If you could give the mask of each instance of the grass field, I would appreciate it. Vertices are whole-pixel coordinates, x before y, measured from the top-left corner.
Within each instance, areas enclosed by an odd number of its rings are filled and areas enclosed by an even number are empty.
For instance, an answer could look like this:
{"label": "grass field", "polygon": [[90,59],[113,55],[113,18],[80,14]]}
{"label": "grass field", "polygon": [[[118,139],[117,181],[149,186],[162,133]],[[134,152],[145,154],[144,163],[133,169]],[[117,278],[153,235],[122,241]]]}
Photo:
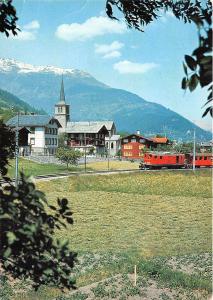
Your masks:
{"label": "grass field", "polygon": [[[67,197],[74,214],[74,225],[68,227],[68,229],[57,233],[58,237],[70,239],[71,248],[79,253],[80,261],[75,270],[77,284],[80,290],[71,295],[67,294],[59,296],[59,290],[44,287],[35,293],[20,294],[13,299],[17,300],[21,299],[26,300],[54,299],[58,296],[57,300],[72,299],[80,300],[90,299],[207,299],[211,289],[211,206],[211,170],[200,170],[195,172],[189,171],[183,172],[179,171],[149,172],[119,175],[82,176],[37,183],[37,187],[45,192],[50,202],[55,203],[57,197]],[[132,283],[132,274],[135,263],[138,268],[138,283],[135,288]]]}
{"label": "grass field", "polygon": [[[41,164],[27,159],[21,159],[23,158],[19,159],[19,171],[25,173],[25,175],[29,176],[34,175],[32,176],[51,174],[63,172],[76,171],[82,171],[83,169],[79,166],[72,166],[67,170],[66,166],[64,165],[48,164],[50,163],[45,164]],[[8,171],[8,175],[12,177],[16,176],[15,175],[15,160],[10,160],[10,165]]]}
{"label": "grass field", "polygon": [[[76,171],[78,172],[85,171],[85,168],[83,164],[76,166],[70,166],[67,171],[67,169],[66,165],[61,165],[46,163],[47,164],[42,164],[26,159],[22,159],[22,157],[19,161],[19,171],[24,172],[27,176],[34,175],[32,176],[51,174],[63,172],[69,172]],[[109,168],[111,170],[134,169],[138,169],[139,164],[138,162],[122,161],[110,161]],[[91,162],[87,164],[87,171],[93,171],[108,170],[108,164],[107,160],[102,162]],[[10,166],[8,172],[9,176],[14,177],[15,175],[15,160],[11,160],[10,162]]]}
{"label": "grass field", "polygon": [[[109,164],[109,169],[112,170],[133,169],[139,169],[139,162],[123,161],[110,161]],[[102,161],[104,162],[94,162],[88,163],[88,167],[93,170],[108,170],[108,162],[106,161]]]}
{"label": "grass field", "polygon": [[[184,254],[193,252],[197,253],[210,250],[211,239],[210,235],[211,215],[211,177],[209,171],[198,171],[195,175],[191,172],[151,172],[127,175],[102,176],[85,176],[63,179],[63,186],[60,179],[49,182],[39,182],[38,187],[46,192],[48,197],[52,201],[61,196],[67,197],[73,210],[75,223],[66,235],[72,242],[73,249],[83,251],[122,251],[136,251],[143,256],[168,255]],[[65,232],[59,233],[62,237]]]}

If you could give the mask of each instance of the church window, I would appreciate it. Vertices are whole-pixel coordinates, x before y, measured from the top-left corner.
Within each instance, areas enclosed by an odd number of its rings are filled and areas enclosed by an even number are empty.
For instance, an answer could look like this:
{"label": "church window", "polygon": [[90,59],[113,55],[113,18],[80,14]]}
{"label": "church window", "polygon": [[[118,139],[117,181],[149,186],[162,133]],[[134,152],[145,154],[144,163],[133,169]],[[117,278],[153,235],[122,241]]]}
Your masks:
{"label": "church window", "polygon": [[114,147],[113,141],[111,144],[111,149],[115,148]]}
{"label": "church window", "polygon": [[35,138],[30,138],[30,143],[31,145],[35,145]]}

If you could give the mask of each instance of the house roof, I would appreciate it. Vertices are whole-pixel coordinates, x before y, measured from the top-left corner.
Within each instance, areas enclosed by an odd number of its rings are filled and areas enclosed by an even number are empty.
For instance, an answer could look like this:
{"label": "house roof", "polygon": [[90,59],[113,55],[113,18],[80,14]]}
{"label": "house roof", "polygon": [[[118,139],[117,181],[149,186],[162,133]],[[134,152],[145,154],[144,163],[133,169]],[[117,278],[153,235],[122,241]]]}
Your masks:
{"label": "house roof", "polygon": [[164,137],[159,137],[161,138],[155,137],[154,138],[150,138],[156,143],[162,144],[166,144],[168,142],[168,138]]}
{"label": "house roof", "polygon": [[107,130],[106,126],[101,124],[97,124],[86,122],[69,122],[68,125],[65,130],[66,133],[98,133],[101,129],[105,129],[106,133],[107,131]]}
{"label": "house roof", "polygon": [[122,140],[123,142],[123,140],[133,136],[137,137],[141,139],[147,140],[148,141],[152,142],[154,141],[150,138],[147,138],[141,135],[135,134],[130,134],[130,135],[123,137]]}
{"label": "house roof", "polygon": [[67,123],[67,127],[69,128],[77,124],[80,128],[80,126],[84,127],[83,126],[89,127],[87,126],[98,126],[96,127],[100,126],[102,126],[100,127],[105,126],[108,131],[111,130],[114,124],[114,122],[112,121],[80,121],[78,122],[69,122]]}
{"label": "house roof", "polygon": [[17,121],[20,128],[21,127],[40,127],[38,126],[42,127],[46,126],[52,120],[53,120],[58,123],[58,127],[61,127],[61,125],[58,121],[58,120],[50,116],[46,115],[19,115],[19,119],[18,120],[18,116],[16,116],[8,120],[6,124],[7,125],[11,127],[15,127],[17,125]]}

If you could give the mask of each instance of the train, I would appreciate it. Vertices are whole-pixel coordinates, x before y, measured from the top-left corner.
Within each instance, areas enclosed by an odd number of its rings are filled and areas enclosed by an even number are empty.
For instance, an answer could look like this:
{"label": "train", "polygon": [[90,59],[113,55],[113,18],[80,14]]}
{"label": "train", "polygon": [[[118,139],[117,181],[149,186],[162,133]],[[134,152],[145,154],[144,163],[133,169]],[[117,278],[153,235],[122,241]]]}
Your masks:
{"label": "train", "polygon": [[[184,168],[188,169],[193,167],[193,154],[190,153],[186,154],[179,153],[161,152],[146,152],[148,153],[144,153],[143,159],[140,164],[139,167],[141,169],[160,169],[164,168],[171,169],[180,169]],[[211,168],[213,165],[213,157],[212,153],[196,153],[195,156],[195,168],[199,168],[203,167],[204,168]]]}

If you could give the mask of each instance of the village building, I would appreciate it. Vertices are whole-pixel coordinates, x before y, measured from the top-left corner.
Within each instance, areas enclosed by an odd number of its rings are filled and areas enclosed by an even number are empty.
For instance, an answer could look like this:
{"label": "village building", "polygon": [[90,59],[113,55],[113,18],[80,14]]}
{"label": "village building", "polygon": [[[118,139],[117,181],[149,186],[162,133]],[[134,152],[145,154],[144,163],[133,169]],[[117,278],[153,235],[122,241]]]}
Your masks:
{"label": "village building", "polygon": [[108,135],[108,131],[105,125],[101,124],[95,124],[95,122],[69,122],[68,125],[70,127],[66,127],[65,132],[67,133],[68,137],[68,145],[73,148],[77,149],[81,151],[85,151],[85,149],[87,153],[105,154],[105,136]]}
{"label": "village building", "polygon": [[201,152],[212,152],[213,148],[213,141],[211,140],[212,141],[202,142],[200,144],[200,148]]}
{"label": "village building", "polygon": [[106,138],[114,136],[116,133],[116,127],[114,121],[83,121],[75,122],[71,121],[70,116],[70,105],[66,104],[63,79],[62,78],[59,102],[55,105],[55,117],[60,123],[62,127],[59,130],[60,133],[66,133],[68,138],[67,145],[73,148],[81,151],[85,151],[89,153],[93,151],[97,154],[102,154],[106,153]]}
{"label": "village building", "polygon": [[19,131],[20,153],[25,155],[29,154],[44,155],[54,155],[58,146],[58,130],[61,126],[57,119],[53,117],[45,115],[20,115],[14,117],[9,120],[6,124],[14,130],[18,129]]}
{"label": "village building", "polygon": [[121,148],[121,140],[120,135],[113,134],[112,136],[106,136],[105,139],[106,148],[108,152],[109,157],[110,156],[117,156],[119,151]]}
{"label": "village building", "polygon": [[121,150],[122,156],[123,158],[134,159],[141,159],[143,156],[143,149],[147,148],[151,149],[151,148],[153,145],[154,144],[152,139],[148,138],[146,138],[143,136],[139,134],[133,134],[126,136],[121,139]]}

